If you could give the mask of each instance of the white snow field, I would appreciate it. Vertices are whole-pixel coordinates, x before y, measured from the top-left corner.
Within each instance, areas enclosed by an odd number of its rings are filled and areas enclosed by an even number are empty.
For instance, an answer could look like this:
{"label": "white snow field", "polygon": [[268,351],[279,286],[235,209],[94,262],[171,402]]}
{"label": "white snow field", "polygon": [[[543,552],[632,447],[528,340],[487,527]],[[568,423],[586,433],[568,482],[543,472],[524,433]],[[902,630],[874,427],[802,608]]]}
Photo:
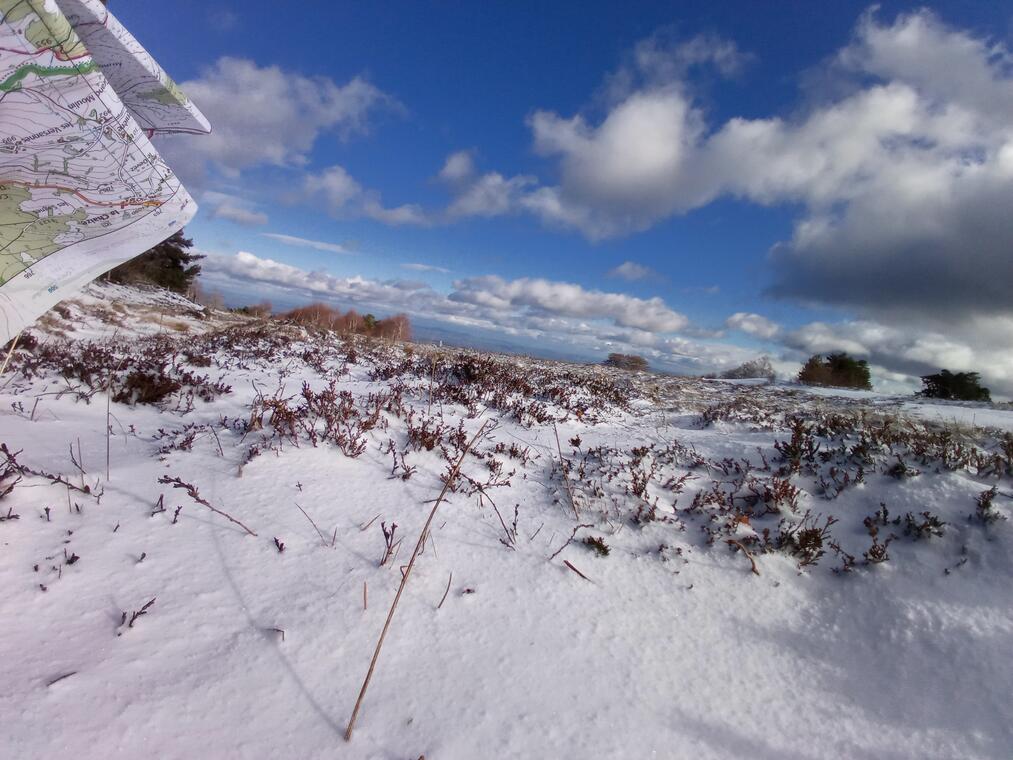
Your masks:
{"label": "white snow field", "polygon": [[[0,645],[0,757],[7,758],[657,758],[1009,758],[1013,753],[1013,523],[1013,411],[920,404],[907,399],[810,393],[790,386],[718,383],[463,351],[346,339],[289,325],[209,314],[181,299],[122,288],[94,288],[24,337],[0,386]],[[342,738],[381,629],[420,531],[447,477],[452,481],[405,588],[349,743]],[[486,422],[455,478],[451,466]]]}

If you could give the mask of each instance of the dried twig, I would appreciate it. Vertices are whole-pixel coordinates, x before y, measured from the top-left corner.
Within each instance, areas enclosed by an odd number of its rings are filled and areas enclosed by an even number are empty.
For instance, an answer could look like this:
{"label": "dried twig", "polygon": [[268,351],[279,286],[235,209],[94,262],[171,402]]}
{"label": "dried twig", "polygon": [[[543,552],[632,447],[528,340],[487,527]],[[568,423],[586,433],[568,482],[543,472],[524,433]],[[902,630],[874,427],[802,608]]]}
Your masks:
{"label": "dried twig", "polygon": [[66,679],[74,675],[76,675],[77,671],[73,671],[61,675],[47,682],[47,687],[50,687],[61,681]]}
{"label": "dried twig", "polygon": [[15,457],[19,452],[11,453],[5,444],[0,444],[0,454],[4,455],[9,465],[22,475],[31,475],[49,480],[52,484],[64,485],[68,490],[68,505],[70,505],[69,494],[70,489],[99,499],[103,493],[99,490],[93,490],[90,486],[86,485],[79,487],[60,475],[49,473],[40,469],[33,469],[16,461]]}
{"label": "dried twig", "polygon": [[549,559],[550,562],[557,556],[572,542],[578,531],[582,528],[592,528],[593,524],[578,524],[574,529],[570,536],[567,540]]}
{"label": "dried twig", "polygon": [[[516,540],[516,535],[512,533],[506,524],[494,501],[486,494],[485,494],[493,508],[500,522],[506,537],[505,539],[500,539],[500,542],[509,548],[516,550],[515,544]],[[480,487],[480,491],[485,492]]]}
{"label": "dried twig", "polygon": [[162,484],[171,484],[175,488],[181,488],[185,490],[192,500],[206,507],[213,512],[224,517],[231,522],[239,526],[250,535],[256,537],[257,533],[253,531],[240,521],[223,511],[215,507],[199,495],[197,488],[192,484],[184,482],[178,477],[161,476],[158,482]]}
{"label": "dried twig", "polygon": [[564,565],[586,581],[591,582],[589,578],[586,576],[569,562],[568,560],[564,560]]}
{"label": "dried twig", "polygon": [[758,576],[760,575],[755,560],[752,555],[741,542],[735,539],[728,539],[727,543],[736,547],[750,560],[752,573]]}
{"label": "dried twig", "polygon": [[420,551],[427,532],[441,503],[453,483],[467,454],[485,432],[489,424],[488,420],[479,429],[464,448],[449,475],[423,527],[410,560],[405,570],[376,645],[370,664],[348,723],[344,737],[346,741],[350,740],[359,711],[380,654],[382,646],[402,594]]}
{"label": "dried twig", "polygon": [[314,528],[318,534],[324,546],[327,546],[327,541],[324,535],[316,524],[313,520],[303,508],[297,503],[294,503],[297,507],[303,514],[311,524]]}
{"label": "dried twig", "polygon": [[443,596],[437,608],[439,610],[442,606],[448,596],[451,585],[453,575],[451,571],[450,573],[447,585]]}

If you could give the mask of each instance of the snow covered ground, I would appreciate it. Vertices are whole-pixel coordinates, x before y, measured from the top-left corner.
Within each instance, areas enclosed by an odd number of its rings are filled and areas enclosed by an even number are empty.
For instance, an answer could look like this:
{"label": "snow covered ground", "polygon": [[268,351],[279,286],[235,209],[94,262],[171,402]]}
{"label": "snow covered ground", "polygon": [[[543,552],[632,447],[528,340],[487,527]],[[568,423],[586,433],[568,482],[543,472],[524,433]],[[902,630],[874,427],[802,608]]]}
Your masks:
{"label": "snow covered ground", "polygon": [[[1013,411],[823,393],[784,386],[716,383],[450,350],[380,344],[203,312],[186,301],[126,289],[94,288],[23,340],[0,389],[0,571],[0,757],[348,758],[1009,758],[1013,744],[1013,590],[1010,553],[1013,473]],[[381,628],[423,524],[447,479],[452,483],[404,591],[349,744],[342,737]],[[486,424],[456,476],[452,465]]]}

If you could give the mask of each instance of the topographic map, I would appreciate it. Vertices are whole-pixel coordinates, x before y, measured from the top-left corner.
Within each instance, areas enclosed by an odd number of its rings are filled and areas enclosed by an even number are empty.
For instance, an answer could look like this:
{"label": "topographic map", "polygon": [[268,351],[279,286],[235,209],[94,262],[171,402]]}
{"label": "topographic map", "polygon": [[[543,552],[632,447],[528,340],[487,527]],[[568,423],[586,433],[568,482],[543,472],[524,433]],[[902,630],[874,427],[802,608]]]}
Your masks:
{"label": "topographic map", "polygon": [[207,121],[134,38],[95,0],[0,0],[0,346],[44,311],[102,273],[168,238],[192,218],[197,206],[147,138],[157,132],[210,132]]}

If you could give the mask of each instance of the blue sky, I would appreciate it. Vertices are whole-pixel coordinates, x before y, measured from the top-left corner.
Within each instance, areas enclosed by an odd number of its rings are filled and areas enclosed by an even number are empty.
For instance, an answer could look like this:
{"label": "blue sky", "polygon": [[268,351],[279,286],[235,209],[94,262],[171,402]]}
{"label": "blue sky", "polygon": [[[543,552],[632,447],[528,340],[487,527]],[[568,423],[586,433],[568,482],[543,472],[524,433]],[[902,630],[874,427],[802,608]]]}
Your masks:
{"label": "blue sky", "polygon": [[691,373],[720,370],[764,352],[787,374],[812,351],[847,350],[870,359],[881,388],[911,388],[925,371],[979,369],[1001,394],[1013,390],[1013,360],[994,361],[1013,339],[1011,231],[1001,208],[1013,197],[1011,10],[1002,3],[810,3],[652,3],[306,3],[299,12],[280,11],[278,3],[111,2],[112,10],[209,116],[217,132],[210,138],[171,138],[159,144],[202,206],[188,232],[208,258],[205,283],[238,302],[269,298],[278,305],[318,298],[383,313],[407,310],[417,321],[517,347],[591,359],[611,350],[636,350],[660,368]]}

